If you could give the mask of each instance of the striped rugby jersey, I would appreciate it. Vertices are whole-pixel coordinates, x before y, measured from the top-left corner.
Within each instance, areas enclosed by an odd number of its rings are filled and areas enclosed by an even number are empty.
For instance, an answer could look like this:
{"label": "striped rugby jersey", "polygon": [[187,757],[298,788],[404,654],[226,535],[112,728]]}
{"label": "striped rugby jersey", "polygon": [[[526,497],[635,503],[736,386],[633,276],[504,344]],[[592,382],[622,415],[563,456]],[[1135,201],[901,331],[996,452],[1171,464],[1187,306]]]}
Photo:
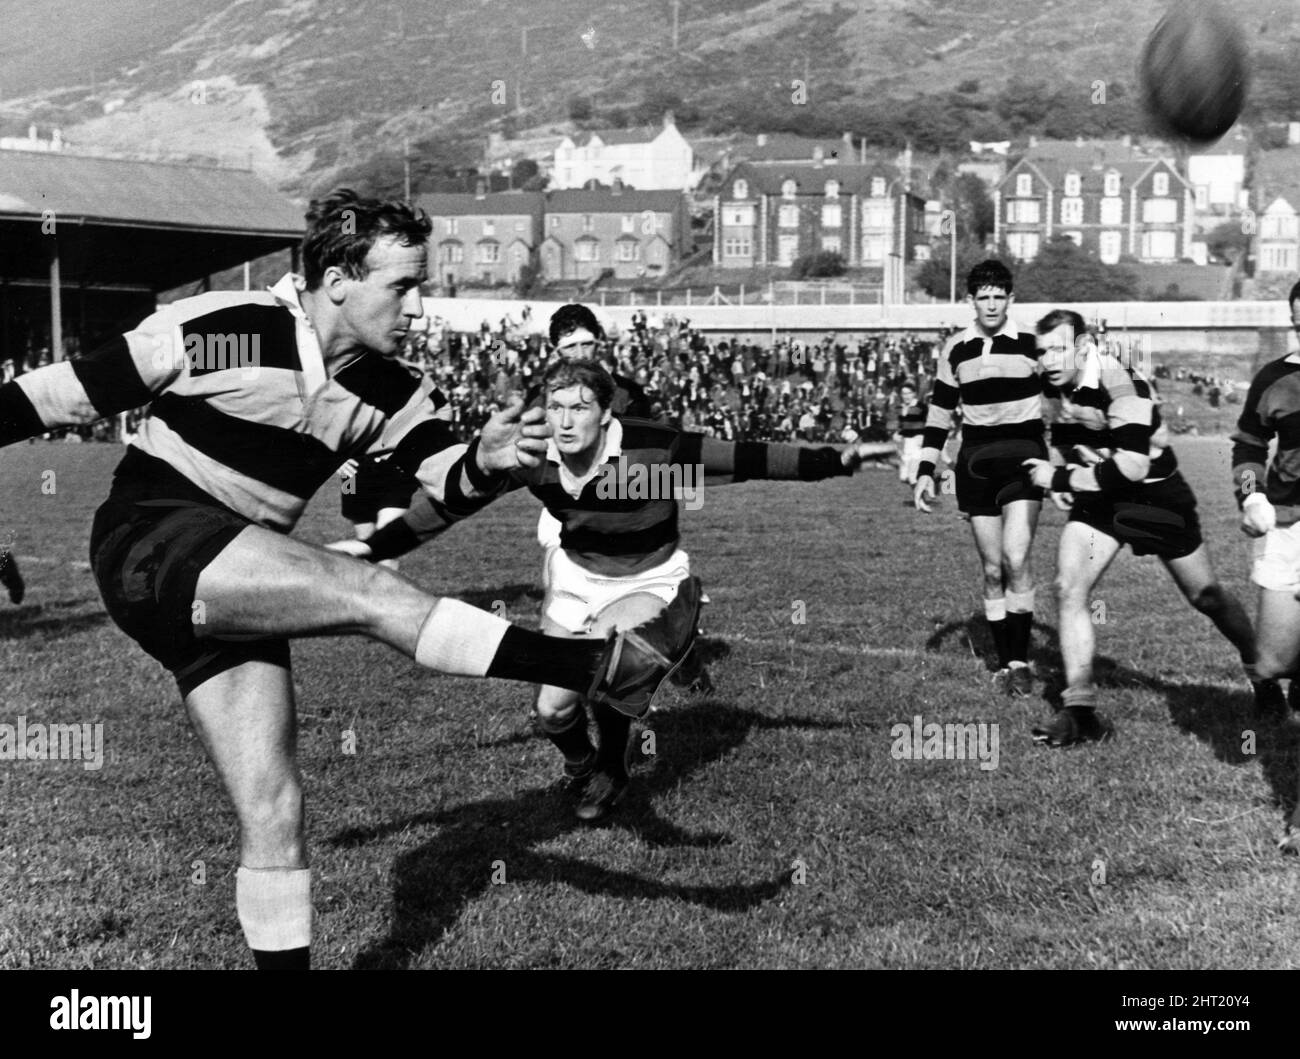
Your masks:
{"label": "striped rugby jersey", "polygon": [[[631,576],[666,562],[679,546],[678,506],[670,484],[681,483],[684,492],[703,486],[759,479],[814,481],[853,473],[843,463],[839,449],[758,442],[725,442],[700,433],[684,432],[662,423],[631,419],[613,419],[607,431],[605,450],[586,478],[578,480],[569,474],[552,439],[546,460],[537,467],[510,471],[510,489],[527,487],[561,524],[560,546],[576,564],[602,577]],[[446,528],[426,504],[417,503],[404,519],[388,524],[368,539],[375,560],[399,555]]]}
{"label": "striped rugby jersey", "polygon": [[[1300,521],[1300,353],[1266,363],[1252,381],[1233,439],[1232,466],[1235,495],[1240,506],[1249,493],[1265,488],[1265,494],[1276,510],[1277,525],[1286,526]],[[1269,444],[1275,437],[1278,443],[1271,464],[1268,459]]]}
{"label": "striped rugby jersey", "polygon": [[898,432],[904,439],[923,435],[927,417],[927,407],[925,402],[920,402],[900,410]]}
{"label": "striped rugby jersey", "polygon": [[923,441],[920,474],[931,474],[955,421],[954,414],[960,406],[964,446],[998,440],[1020,438],[1040,439],[1044,433],[1037,343],[1034,333],[1022,330],[1010,318],[994,336],[986,337],[974,324],[952,337],[939,357],[934,385],[931,391]]}
{"label": "striped rugby jersey", "polygon": [[[1068,488],[1052,487],[1059,492],[1108,492],[1163,480],[1174,474],[1178,465],[1149,382],[1111,354],[1089,345],[1070,391],[1059,390],[1044,379],[1044,404],[1053,444],[1068,465]],[[1062,477],[1059,486],[1065,486],[1066,478]]]}
{"label": "striped rugby jersey", "polygon": [[139,326],[85,356],[39,368],[0,387],[0,447],[61,426],[87,423],[147,404],[149,411],[113,483],[136,498],[192,498],[198,493],[263,526],[285,533],[294,526],[312,495],[351,456],[393,449],[392,460],[417,478],[450,522],[471,512],[487,499],[462,480],[467,446],[455,442],[447,399],[392,360],[365,350],[328,376],[319,344],[298,298],[300,280],[289,274],[268,292],[215,292],[184,299],[159,309]]}

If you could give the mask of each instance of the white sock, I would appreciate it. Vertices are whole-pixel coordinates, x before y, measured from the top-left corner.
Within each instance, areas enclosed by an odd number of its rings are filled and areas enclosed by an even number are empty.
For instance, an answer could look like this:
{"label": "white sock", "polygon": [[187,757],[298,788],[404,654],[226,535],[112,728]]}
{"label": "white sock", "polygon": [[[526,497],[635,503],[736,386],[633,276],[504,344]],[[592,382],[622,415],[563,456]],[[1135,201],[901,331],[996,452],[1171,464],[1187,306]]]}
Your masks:
{"label": "white sock", "polygon": [[452,675],[484,677],[511,623],[490,613],[455,599],[443,598],[438,601],[421,627],[415,651],[415,661],[424,666]]}
{"label": "white sock", "polygon": [[250,869],[240,865],[236,878],[236,902],[237,914],[250,949],[261,951],[281,951],[308,947],[311,940],[311,869]]}
{"label": "white sock", "polygon": [[1005,597],[995,599],[986,599],[983,601],[985,614],[988,621],[996,621],[1005,619],[1007,609]]}
{"label": "white sock", "polygon": [[1032,588],[1024,592],[1007,591],[1005,597],[1006,609],[1011,612],[1024,613],[1032,613],[1034,609],[1035,597],[1035,589]]}

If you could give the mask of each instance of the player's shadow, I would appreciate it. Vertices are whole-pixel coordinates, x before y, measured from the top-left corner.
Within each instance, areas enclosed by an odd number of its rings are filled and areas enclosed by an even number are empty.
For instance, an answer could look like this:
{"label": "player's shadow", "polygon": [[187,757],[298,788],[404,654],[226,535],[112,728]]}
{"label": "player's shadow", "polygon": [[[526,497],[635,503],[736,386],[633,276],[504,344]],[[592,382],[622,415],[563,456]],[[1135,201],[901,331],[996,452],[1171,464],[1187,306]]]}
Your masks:
{"label": "player's shadow", "polygon": [[[1179,730],[1193,735],[1210,748],[1218,760],[1234,766],[1258,763],[1278,805],[1289,818],[1300,809],[1300,730],[1290,724],[1263,721],[1255,714],[1253,694],[1241,679],[1236,686],[1174,683],[1129,667],[1105,655],[1094,658],[1094,683],[1100,688],[1128,687],[1150,690],[1163,696],[1170,718]],[[925,643],[928,651],[941,651],[951,638],[963,649],[983,658],[990,671],[996,668],[996,658],[987,621],[979,611],[968,618],[941,625]],[[1060,694],[1064,684],[1058,630],[1054,626],[1035,620],[1030,654],[1036,673],[1047,682],[1043,697],[1055,708],[1061,705]],[[1124,717],[1113,717],[1122,739]],[[1223,650],[1232,651],[1225,642]]]}
{"label": "player's shadow", "polygon": [[[723,885],[682,885],[545,851],[539,848],[583,826],[573,816],[574,798],[555,785],[413,815],[368,828],[352,828],[336,834],[331,843],[342,848],[361,845],[416,826],[435,826],[438,833],[418,848],[399,856],[394,867],[392,923],[388,935],[367,945],[353,962],[356,968],[404,968],[427,947],[437,944],[463,913],[466,906],[491,886],[495,861],[507,884],[560,882],[588,893],[630,899],[683,901],[723,911],[743,911],[773,898],[791,883],[784,866],[766,878]],[[687,710],[653,717],[657,753],[650,771],[640,770],[607,827],[628,830],[649,847],[712,848],[731,841],[723,832],[685,830],[660,816],[653,804],[654,796],[672,791],[693,774],[737,749],[755,729],[842,728],[838,723],[806,718],[770,718],[716,702],[703,711]]]}
{"label": "player's shadow", "polygon": [[84,607],[85,600],[71,600],[46,605],[38,604],[23,605],[16,608],[0,610],[0,640],[15,640],[51,634],[58,636],[69,635],[101,625],[109,619],[103,610],[86,613],[61,614],[62,608]]}
{"label": "player's shadow", "polygon": [[512,607],[529,601],[540,602],[544,595],[543,590],[532,583],[512,583],[489,589],[476,589],[456,592],[455,597],[480,609],[491,610],[499,610],[498,604],[503,604],[507,607]]}

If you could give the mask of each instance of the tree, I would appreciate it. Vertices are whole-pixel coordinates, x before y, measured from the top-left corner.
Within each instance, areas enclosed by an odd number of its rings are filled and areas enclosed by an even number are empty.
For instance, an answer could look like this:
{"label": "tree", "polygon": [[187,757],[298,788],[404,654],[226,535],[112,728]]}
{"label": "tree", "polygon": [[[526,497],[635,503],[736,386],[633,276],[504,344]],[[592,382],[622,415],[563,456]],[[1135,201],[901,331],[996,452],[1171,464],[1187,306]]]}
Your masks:
{"label": "tree", "polygon": [[[932,244],[931,258],[922,264],[916,275],[916,283],[926,293],[939,300],[948,300],[950,292],[951,241],[946,239]],[[965,277],[974,266],[990,257],[982,243],[969,240],[959,240],[957,248],[956,293],[959,300],[965,296]]]}
{"label": "tree", "polygon": [[1244,230],[1245,226],[1239,221],[1228,220],[1218,225],[1208,235],[1206,240],[1208,253],[1230,265],[1234,265],[1243,258],[1250,248],[1251,238]]}
{"label": "tree", "polygon": [[950,185],[950,208],[954,209],[957,215],[958,231],[982,245],[995,228],[995,208],[991,197],[983,181],[973,173],[961,173]]}
{"label": "tree", "polygon": [[802,256],[791,264],[791,276],[796,279],[834,277],[844,275],[847,269],[843,256],[839,252],[829,251],[822,251]]}
{"label": "tree", "polygon": [[1017,267],[1015,290],[1017,301],[1073,304],[1078,302],[1133,300],[1139,294],[1137,277],[1128,269],[1104,264],[1098,257],[1082,249],[1069,236],[1057,235],[1047,242],[1033,260]]}

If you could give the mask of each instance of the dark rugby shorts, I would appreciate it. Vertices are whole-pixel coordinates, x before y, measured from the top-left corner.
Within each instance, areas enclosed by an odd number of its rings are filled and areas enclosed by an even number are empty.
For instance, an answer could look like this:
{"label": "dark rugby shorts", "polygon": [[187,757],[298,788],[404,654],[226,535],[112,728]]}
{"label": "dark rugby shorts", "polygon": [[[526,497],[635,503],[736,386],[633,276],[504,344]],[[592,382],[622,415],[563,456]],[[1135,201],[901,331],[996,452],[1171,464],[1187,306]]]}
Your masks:
{"label": "dark rugby shorts", "polygon": [[[956,494],[959,510],[971,516],[998,516],[1006,504],[1019,500],[1042,501],[1045,491],[1033,486],[1026,471],[1019,465],[1030,458],[1048,459],[1046,444],[1040,439],[1018,439],[1013,442],[995,441],[963,446],[959,451],[955,466]],[[988,463],[1005,464],[997,473],[987,475],[974,473],[970,463],[991,450],[997,454],[1013,446],[1018,450],[1014,459],[1008,461],[1000,456]]]}
{"label": "dark rugby shorts", "polygon": [[356,523],[374,522],[382,508],[394,508],[405,510],[410,507],[411,496],[421,487],[416,479],[393,464],[390,459],[378,461],[362,456],[358,461],[358,470],[354,479],[352,492],[341,492],[341,514],[350,521]]}
{"label": "dark rugby shorts", "polygon": [[225,641],[198,638],[194,632],[193,607],[197,581],[202,570],[251,522],[226,508],[177,500],[130,500],[112,494],[95,514],[90,543],[91,566],[108,613],[116,624],[173,674],[183,696],[215,675],[251,659],[289,666],[289,648],[287,640]]}
{"label": "dark rugby shorts", "polygon": [[1129,546],[1136,556],[1153,555],[1163,559],[1177,559],[1192,554],[1203,542],[1195,495],[1179,471],[1159,482],[1139,485],[1112,495],[1076,493],[1068,521],[1083,523]]}

